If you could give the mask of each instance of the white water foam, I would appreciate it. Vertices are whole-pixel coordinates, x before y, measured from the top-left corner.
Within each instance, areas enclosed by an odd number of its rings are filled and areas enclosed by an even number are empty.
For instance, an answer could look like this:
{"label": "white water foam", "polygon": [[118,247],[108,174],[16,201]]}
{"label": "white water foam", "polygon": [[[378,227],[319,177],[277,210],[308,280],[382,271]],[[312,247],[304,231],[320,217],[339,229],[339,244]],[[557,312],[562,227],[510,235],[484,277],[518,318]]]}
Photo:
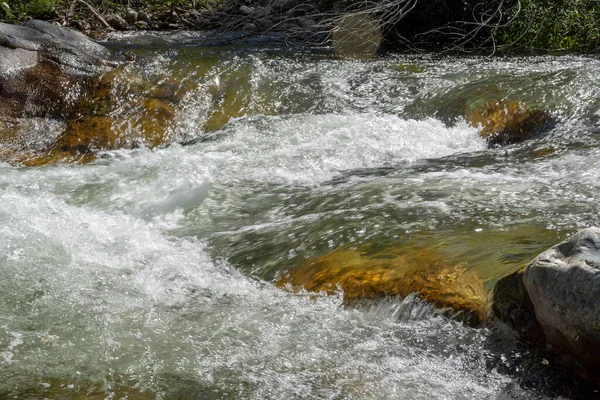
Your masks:
{"label": "white water foam", "polygon": [[430,158],[437,158],[459,153],[484,150],[486,145],[476,129],[463,122],[449,128],[436,119],[406,120],[393,115],[355,114],[351,115],[297,115],[289,117],[257,117],[239,120],[225,127],[219,134],[220,138],[213,142],[197,144],[197,150],[209,164],[220,164],[219,175],[228,174],[230,178],[246,179],[283,184],[315,185],[331,179],[342,172],[355,169],[385,167]]}
{"label": "white water foam", "polygon": [[[477,399],[494,397],[504,391],[511,380],[485,368],[484,332],[470,329],[407,305],[407,316],[398,321],[400,307],[379,307],[375,313],[340,308],[341,298],[293,294],[243,276],[222,262],[215,262],[207,256],[200,241],[167,237],[151,223],[117,212],[110,214],[68,204],[54,195],[33,196],[29,190],[14,188],[0,192],[1,249],[0,317],[14,338],[4,347],[12,351],[0,360],[0,374],[32,379],[30,385],[36,385],[36,371],[44,370],[46,375],[68,384],[74,375],[78,380],[103,381],[125,374],[139,387],[171,397],[190,385],[195,393],[215,392],[241,398],[363,398],[367,397],[454,398]],[[456,345],[464,347],[467,352],[455,352]]]}

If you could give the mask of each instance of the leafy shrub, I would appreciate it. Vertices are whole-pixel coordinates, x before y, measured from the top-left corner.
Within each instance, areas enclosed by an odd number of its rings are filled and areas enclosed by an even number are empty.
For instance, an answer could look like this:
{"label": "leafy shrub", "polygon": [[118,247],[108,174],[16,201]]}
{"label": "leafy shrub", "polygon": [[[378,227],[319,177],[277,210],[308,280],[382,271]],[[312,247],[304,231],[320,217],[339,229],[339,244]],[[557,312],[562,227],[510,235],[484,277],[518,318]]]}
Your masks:
{"label": "leafy shrub", "polygon": [[499,41],[505,46],[533,49],[556,50],[576,50],[587,51],[596,49],[600,47],[600,3],[596,0],[520,0],[511,10],[511,21],[502,29],[498,31]]}
{"label": "leafy shrub", "polygon": [[0,20],[12,21],[21,19],[25,17],[29,17],[38,18],[46,16],[52,13],[62,2],[62,0],[9,0],[4,2],[5,6],[1,6],[3,2],[0,0]]}

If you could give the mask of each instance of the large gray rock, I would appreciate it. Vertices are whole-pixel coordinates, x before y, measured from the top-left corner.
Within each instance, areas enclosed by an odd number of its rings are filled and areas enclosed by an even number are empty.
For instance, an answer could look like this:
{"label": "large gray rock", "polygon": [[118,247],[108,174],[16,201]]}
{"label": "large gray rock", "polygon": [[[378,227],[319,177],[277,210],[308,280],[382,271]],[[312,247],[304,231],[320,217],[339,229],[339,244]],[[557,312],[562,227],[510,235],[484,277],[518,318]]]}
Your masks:
{"label": "large gray rock", "polygon": [[[0,49],[2,57],[0,63],[0,75],[11,73],[19,69],[35,66],[38,62],[42,63],[52,63],[64,68],[66,73],[89,75],[106,69],[110,64],[107,60],[110,56],[110,51],[80,33],[45,22],[36,20],[26,21],[23,25],[15,25],[0,23]],[[36,63],[32,62],[34,58],[38,59]]]}
{"label": "large gray rock", "polygon": [[38,62],[38,55],[36,51],[27,50],[18,48],[14,49],[6,47],[0,47],[0,73],[12,73],[24,69],[36,66]]}
{"label": "large gray rock", "polygon": [[600,228],[593,227],[580,231],[571,237],[539,255],[527,267],[523,275],[523,284],[535,311],[535,316],[545,335],[547,344],[573,360],[575,367],[581,366],[584,374],[596,379],[600,379]]}
{"label": "large gray rock", "polygon": [[52,39],[50,37],[42,32],[36,30],[22,25],[15,25],[3,23],[0,22],[0,46],[16,49],[18,48],[33,51],[37,51],[41,49],[43,43],[44,43]]}
{"label": "large gray rock", "polygon": [[78,53],[86,53],[90,55],[104,59],[110,57],[110,51],[99,44],[91,40],[86,36],[79,32],[66,28],[61,27],[50,23],[38,20],[32,20],[22,23],[24,27],[30,28],[47,35],[52,38],[46,42],[55,44],[59,46],[59,48],[71,50]]}

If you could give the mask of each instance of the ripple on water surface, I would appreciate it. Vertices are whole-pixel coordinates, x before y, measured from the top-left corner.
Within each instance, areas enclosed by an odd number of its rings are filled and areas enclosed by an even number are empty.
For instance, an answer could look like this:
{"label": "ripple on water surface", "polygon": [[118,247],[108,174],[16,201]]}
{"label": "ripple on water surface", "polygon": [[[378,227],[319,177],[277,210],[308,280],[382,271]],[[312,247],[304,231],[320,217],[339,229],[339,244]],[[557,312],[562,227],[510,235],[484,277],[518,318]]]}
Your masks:
{"label": "ripple on water surface", "polygon": [[[106,383],[109,388],[123,380],[133,382],[137,389],[178,395],[179,381],[193,380],[188,393],[216,392],[246,398],[332,397],[407,396],[414,398],[484,398],[507,390],[510,380],[485,368],[485,333],[439,317],[415,299],[391,301],[372,311],[343,310],[337,297],[312,297],[280,291],[265,283],[248,279],[224,263],[212,263],[200,241],[165,237],[157,228],[125,215],[113,215],[69,205],[57,197],[33,198],[9,189],[1,194],[0,217],[3,221],[1,244],[2,253],[1,305],[3,338],[2,392],[20,394],[37,388],[42,393],[53,393],[42,385]],[[410,308],[411,312],[403,312],[398,307]]]}
{"label": "ripple on water surface", "polygon": [[[269,282],[280,270],[343,247],[382,253],[388,248],[412,251],[430,247],[453,263],[465,262],[489,283],[578,227],[598,223],[598,140],[592,130],[598,87],[588,81],[598,68],[594,60],[565,59],[566,66],[547,59],[487,63],[480,60],[407,60],[424,66],[400,71],[389,68],[390,60],[362,63],[298,56],[287,59],[267,52],[245,55],[239,50],[224,52],[225,67],[214,54],[200,82],[213,85],[223,69],[235,84],[238,66],[252,95],[262,101],[266,88],[277,95],[271,107],[242,109],[209,135],[202,128],[206,98],[186,97],[177,124],[196,143],[153,150],[112,151],[90,164],[21,168],[0,166],[0,396],[58,397],[81,393],[102,397],[223,398],[372,398],[451,399],[544,398],[543,382],[526,391],[507,369],[504,356],[520,358],[519,347],[508,333],[499,349],[489,329],[473,329],[445,318],[413,296],[350,308],[342,307],[342,294],[327,296],[277,289]],[[474,128],[454,117],[452,108],[432,113],[458,96],[496,82],[497,92],[545,101],[559,122],[548,134],[521,145],[489,150]],[[193,49],[150,51],[148,68],[163,73],[199,57]]]}

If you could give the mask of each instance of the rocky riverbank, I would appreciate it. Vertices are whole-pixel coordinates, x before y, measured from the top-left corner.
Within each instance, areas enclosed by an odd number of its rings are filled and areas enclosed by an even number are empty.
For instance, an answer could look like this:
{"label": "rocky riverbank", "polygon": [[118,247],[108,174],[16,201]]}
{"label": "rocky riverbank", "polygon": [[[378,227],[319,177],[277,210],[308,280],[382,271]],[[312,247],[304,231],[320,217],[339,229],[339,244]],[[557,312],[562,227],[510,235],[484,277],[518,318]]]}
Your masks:
{"label": "rocky riverbank", "polygon": [[[163,3],[144,3],[128,2],[127,6],[101,4],[95,7],[92,2],[77,1],[53,8],[43,15],[44,19],[53,24],[78,30],[88,35],[98,37],[114,31],[177,30],[196,30],[243,31],[253,35],[268,32],[288,32],[288,39],[295,37],[299,40],[308,41],[307,32],[313,40],[325,40],[331,27],[331,17],[338,14],[330,4],[316,0],[233,0],[201,3],[191,2],[174,2],[168,6]],[[326,18],[325,25],[320,25]],[[325,10],[330,13],[326,17]]]}

